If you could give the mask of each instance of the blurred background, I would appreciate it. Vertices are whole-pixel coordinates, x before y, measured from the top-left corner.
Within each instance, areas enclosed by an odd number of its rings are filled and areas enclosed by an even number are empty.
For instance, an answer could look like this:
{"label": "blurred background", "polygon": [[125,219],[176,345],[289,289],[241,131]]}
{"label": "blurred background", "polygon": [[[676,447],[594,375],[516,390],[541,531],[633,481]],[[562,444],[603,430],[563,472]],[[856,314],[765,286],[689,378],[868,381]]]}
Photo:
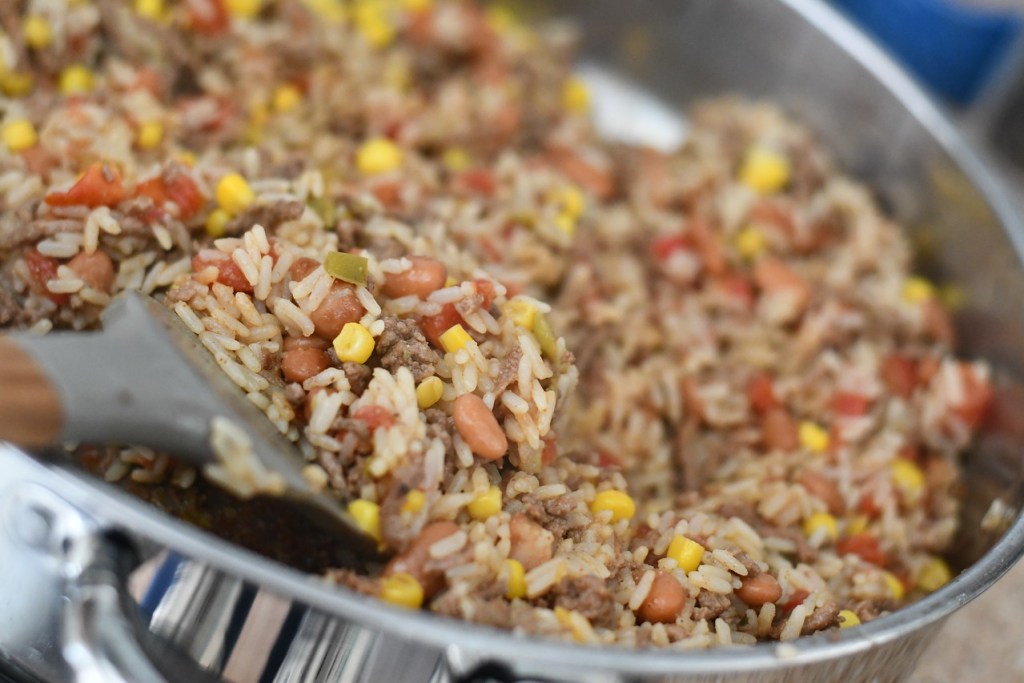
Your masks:
{"label": "blurred background", "polygon": [[936,97],[947,104],[970,139],[989,155],[988,160],[1006,175],[1020,205],[1024,208],[1024,0],[832,0],[833,4],[872,35],[918,78]]}

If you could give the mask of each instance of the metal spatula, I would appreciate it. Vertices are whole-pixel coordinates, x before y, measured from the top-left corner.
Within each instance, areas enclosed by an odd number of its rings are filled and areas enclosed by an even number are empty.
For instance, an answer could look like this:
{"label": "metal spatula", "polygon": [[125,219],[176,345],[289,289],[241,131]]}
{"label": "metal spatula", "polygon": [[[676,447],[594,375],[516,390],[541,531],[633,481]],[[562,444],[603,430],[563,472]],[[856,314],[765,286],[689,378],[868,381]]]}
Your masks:
{"label": "metal spatula", "polygon": [[300,507],[308,516],[336,536],[331,541],[347,544],[354,555],[368,559],[377,555],[375,542],[358,528],[338,501],[325,492],[315,492],[300,473],[304,462],[297,448],[280,434],[261,411],[231,382],[191,331],[164,305],[136,292],[121,293],[102,314],[102,332],[57,332],[46,335],[13,334],[0,337],[0,438],[25,447],[40,447],[66,441],[100,444],[113,443],[146,446],[165,451],[213,476],[230,490],[249,489],[253,495],[273,495]]}

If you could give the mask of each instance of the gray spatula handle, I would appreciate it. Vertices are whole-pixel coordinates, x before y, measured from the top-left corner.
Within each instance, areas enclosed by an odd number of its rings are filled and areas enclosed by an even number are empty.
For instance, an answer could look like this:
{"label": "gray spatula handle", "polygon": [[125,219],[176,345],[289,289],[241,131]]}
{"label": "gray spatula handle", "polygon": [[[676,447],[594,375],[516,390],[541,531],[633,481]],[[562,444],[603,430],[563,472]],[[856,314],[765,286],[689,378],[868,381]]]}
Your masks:
{"label": "gray spatula handle", "polygon": [[62,431],[64,414],[58,391],[50,382],[46,374],[33,358],[12,339],[0,335],[0,439],[28,447],[37,447],[50,444],[58,439]]}

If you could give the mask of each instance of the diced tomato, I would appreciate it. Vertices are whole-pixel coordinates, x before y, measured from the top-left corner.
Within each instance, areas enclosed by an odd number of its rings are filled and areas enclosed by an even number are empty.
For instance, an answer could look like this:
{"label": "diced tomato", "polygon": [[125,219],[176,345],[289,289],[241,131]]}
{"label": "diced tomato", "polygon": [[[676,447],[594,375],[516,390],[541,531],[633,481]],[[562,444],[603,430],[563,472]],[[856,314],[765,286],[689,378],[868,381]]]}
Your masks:
{"label": "diced tomato", "polygon": [[748,279],[741,275],[737,274],[726,274],[719,277],[717,281],[724,290],[742,303],[745,308],[749,308],[753,305],[754,299],[754,291],[752,283]]}
{"label": "diced tomato", "polygon": [[872,493],[868,492],[863,494],[860,498],[857,505],[858,510],[864,514],[872,518],[876,518],[881,514],[882,510],[879,504]]}
{"label": "diced tomato", "polygon": [[862,395],[850,392],[844,392],[840,391],[833,395],[831,403],[832,410],[839,415],[850,417],[856,417],[866,414],[870,405],[870,401]]}
{"label": "diced tomato", "polygon": [[692,248],[692,243],[686,236],[677,234],[660,236],[653,239],[650,244],[650,253],[657,261],[665,261],[675,252],[682,249],[688,249]]}
{"label": "diced tomato", "polygon": [[490,170],[482,168],[474,168],[462,172],[456,179],[456,186],[460,189],[470,192],[482,194],[488,196],[493,196],[498,187],[497,181],[494,175]]}
{"label": "diced tomato", "polygon": [[491,281],[483,279],[476,279],[473,282],[477,292],[483,299],[482,306],[483,304],[484,309],[489,309],[493,302],[496,296],[496,292],[493,284]]}
{"label": "diced tomato", "polygon": [[454,325],[462,322],[462,318],[455,308],[453,304],[445,304],[442,308],[442,312],[434,316],[427,316],[421,319],[420,326],[426,338],[437,348],[442,348],[440,341],[440,336]]}
{"label": "diced tomato", "polygon": [[543,438],[544,446],[541,458],[543,465],[551,465],[555,460],[557,456],[557,438],[553,435]]}
{"label": "diced tomato", "polygon": [[912,395],[918,381],[917,372],[914,361],[906,356],[894,354],[887,357],[883,362],[881,370],[882,379],[891,391],[902,398],[907,399]]}
{"label": "diced tomato", "polygon": [[371,405],[362,407],[352,413],[353,418],[366,423],[371,432],[381,427],[388,428],[394,425],[397,421],[393,414],[388,410],[380,406]]}
{"label": "diced tomato", "polygon": [[963,401],[954,410],[969,428],[975,428],[989,408],[993,393],[990,383],[978,377],[968,364],[960,363],[959,369],[963,387]]}
{"label": "diced tomato", "polygon": [[878,540],[871,532],[862,532],[839,540],[836,545],[837,552],[841,555],[852,554],[859,556],[865,561],[880,567],[885,566],[886,560],[885,553],[881,548]]}
{"label": "diced tomato", "polygon": [[55,206],[63,206],[82,205],[90,207],[107,206],[112,207],[118,204],[125,197],[125,193],[120,176],[114,169],[101,163],[94,163],[89,167],[78,181],[66,192],[53,192],[45,196],[46,203]]}
{"label": "diced tomato", "polygon": [[614,454],[602,449],[597,449],[598,462],[598,466],[607,469],[621,469],[621,462]]}
{"label": "diced tomato", "polygon": [[210,266],[216,267],[218,271],[217,282],[229,287],[234,290],[246,293],[253,293],[253,287],[247,280],[238,266],[229,255],[214,249],[203,249],[192,258],[192,268],[194,272],[199,272]]}
{"label": "diced tomato", "polygon": [[186,0],[186,7],[189,27],[201,34],[212,36],[224,33],[230,27],[230,16],[223,0]]}
{"label": "diced tomato", "polygon": [[778,407],[778,402],[774,394],[772,380],[769,374],[763,372],[759,372],[752,377],[747,387],[748,399],[755,411],[761,414]]}
{"label": "diced tomato", "polygon": [[37,290],[45,295],[57,305],[67,305],[71,297],[67,294],[50,293],[46,286],[47,281],[57,278],[58,262],[54,258],[43,255],[35,249],[29,249],[23,256],[30,275],[37,286]]}
{"label": "diced tomato", "polygon": [[138,184],[135,189],[134,194],[137,197],[148,197],[158,206],[162,204],[167,199],[162,180],[158,177],[154,177]]}
{"label": "diced tomato", "polygon": [[164,181],[164,188],[167,198],[174,202],[180,209],[180,218],[184,221],[191,219],[200,209],[203,204],[203,198],[197,185],[186,172],[174,173],[171,178]]}
{"label": "diced tomato", "polygon": [[796,607],[804,602],[810,594],[809,591],[802,589],[798,589],[793,592],[790,598],[782,607],[785,612],[790,612]]}

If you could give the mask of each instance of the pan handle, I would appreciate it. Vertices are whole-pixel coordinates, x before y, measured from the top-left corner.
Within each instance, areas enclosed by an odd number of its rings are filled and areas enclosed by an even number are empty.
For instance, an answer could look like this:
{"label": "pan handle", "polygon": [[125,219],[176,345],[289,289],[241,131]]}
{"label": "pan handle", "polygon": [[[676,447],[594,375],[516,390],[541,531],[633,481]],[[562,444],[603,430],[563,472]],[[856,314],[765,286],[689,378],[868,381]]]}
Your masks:
{"label": "pan handle", "polygon": [[18,556],[18,562],[0,567],[0,578],[8,588],[18,586],[19,594],[6,601],[12,613],[3,616],[11,621],[0,632],[0,658],[18,666],[34,677],[83,683],[209,683],[223,679],[201,668],[191,659],[148,630],[127,588],[128,575],[138,565],[139,556],[130,540],[104,526],[39,483],[15,481],[0,493],[0,551],[5,556]]}

